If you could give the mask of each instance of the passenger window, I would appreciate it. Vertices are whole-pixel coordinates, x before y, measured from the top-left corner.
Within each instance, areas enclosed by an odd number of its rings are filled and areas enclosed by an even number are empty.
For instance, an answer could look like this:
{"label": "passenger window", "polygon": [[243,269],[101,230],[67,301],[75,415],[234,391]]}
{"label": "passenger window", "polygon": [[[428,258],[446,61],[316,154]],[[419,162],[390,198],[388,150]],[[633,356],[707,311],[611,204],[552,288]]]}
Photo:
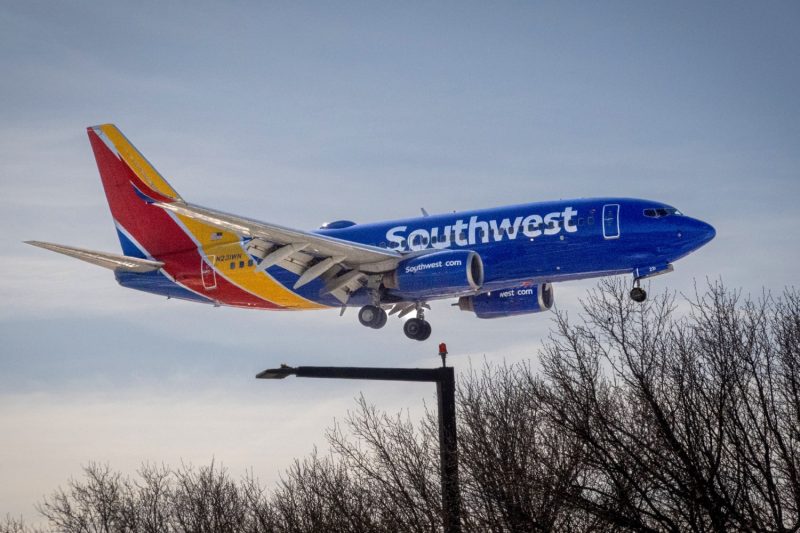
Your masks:
{"label": "passenger window", "polygon": [[583,226],[585,223],[585,219],[583,218],[579,218],[578,220],[578,224],[579,226]]}
{"label": "passenger window", "polygon": [[243,260],[239,262],[239,268],[244,268],[245,263]]}
{"label": "passenger window", "polygon": [[231,262],[230,265],[230,269],[235,269],[235,262]]}
{"label": "passenger window", "polygon": [[594,223],[594,218],[595,217],[592,216],[588,217],[587,221],[589,225],[593,225]]}
{"label": "passenger window", "polygon": [[253,266],[254,262],[252,259],[249,259],[247,265],[249,266]]}

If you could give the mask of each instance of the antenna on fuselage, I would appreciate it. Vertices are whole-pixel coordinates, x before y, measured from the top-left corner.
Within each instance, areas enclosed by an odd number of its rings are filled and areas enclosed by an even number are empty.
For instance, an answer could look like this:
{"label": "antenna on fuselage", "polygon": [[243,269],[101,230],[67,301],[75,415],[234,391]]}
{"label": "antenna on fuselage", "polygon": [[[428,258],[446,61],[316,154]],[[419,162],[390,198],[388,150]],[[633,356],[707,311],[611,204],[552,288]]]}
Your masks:
{"label": "antenna on fuselage", "polygon": [[430,216],[426,209],[423,207],[420,208],[423,217],[428,217]]}

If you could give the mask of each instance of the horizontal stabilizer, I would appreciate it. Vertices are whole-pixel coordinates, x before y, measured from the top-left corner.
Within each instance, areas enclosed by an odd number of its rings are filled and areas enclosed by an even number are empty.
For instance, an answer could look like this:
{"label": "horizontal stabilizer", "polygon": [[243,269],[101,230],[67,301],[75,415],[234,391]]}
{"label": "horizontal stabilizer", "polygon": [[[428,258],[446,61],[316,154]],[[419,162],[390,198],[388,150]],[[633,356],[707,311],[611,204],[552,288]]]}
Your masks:
{"label": "horizontal stabilizer", "polygon": [[25,243],[75,258],[106,268],[116,271],[129,272],[144,273],[158,270],[165,264],[161,262],[131,257],[122,255],[95,251],[51,243],[36,241],[25,241]]}

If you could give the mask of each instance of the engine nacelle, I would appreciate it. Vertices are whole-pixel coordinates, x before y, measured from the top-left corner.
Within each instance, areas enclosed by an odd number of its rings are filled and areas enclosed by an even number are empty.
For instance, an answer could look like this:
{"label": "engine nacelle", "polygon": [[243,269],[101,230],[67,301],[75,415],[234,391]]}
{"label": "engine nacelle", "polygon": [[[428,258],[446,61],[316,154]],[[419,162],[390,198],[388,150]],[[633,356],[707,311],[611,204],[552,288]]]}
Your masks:
{"label": "engine nacelle", "polygon": [[396,270],[385,275],[383,280],[384,286],[408,297],[417,298],[428,298],[438,296],[453,295],[469,293],[479,290],[483,282],[484,273],[482,260],[477,252],[465,250],[450,250],[427,254],[401,262]]}
{"label": "engine nacelle", "polygon": [[493,291],[477,295],[463,297],[459,299],[458,305],[461,310],[474,312],[478,318],[496,318],[541,312],[550,309],[554,302],[553,289],[551,283],[524,287],[522,286]]}

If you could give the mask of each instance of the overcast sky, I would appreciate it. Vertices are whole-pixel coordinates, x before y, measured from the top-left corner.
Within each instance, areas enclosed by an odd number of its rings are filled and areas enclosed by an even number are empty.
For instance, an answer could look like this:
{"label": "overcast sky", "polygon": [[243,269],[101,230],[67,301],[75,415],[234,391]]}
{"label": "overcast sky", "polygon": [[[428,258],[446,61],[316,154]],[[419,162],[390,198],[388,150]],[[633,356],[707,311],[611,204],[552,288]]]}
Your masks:
{"label": "overcast sky", "polygon": [[[130,473],[143,461],[208,463],[213,457],[237,475],[249,468],[270,485],[293,458],[324,444],[324,429],[343,416],[360,392],[384,410],[417,413],[434,399],[433,386],[302,380],[256,382],[255,373],[275,364],[434,365],[437,342],[447,341],[458,370],[490,361],[533,359],[551,324],[548,313],[487,322],[438,302],[428,316],[434,333],[425,344],[407,340],[395,318],[381,332],[360,327],[355,312],[272,313],[218,308],[166,299],[120,288],[108,271],[21,244],[33,238],[115,252],[119,247],[85,131],[86,126],[113,121],[188,201],[304,229],[341,217],[363,222],[415,215],[423,205],[430,213],[560,198],[619,195],[661,200],[717,227],[716,240],[676,265],[675,273],[654,279],[651,290],[690,291],[695,280],[718,279],[751,294],[795,284],[800,253],[800,98],[800,5],[796,2],[583,2],[322,3],[38,2],[0,3],[0,265],[0,511],[37,519],[32,505],[94,460]],[[557,306],[572,312],[593,281],[556,285]]]}

